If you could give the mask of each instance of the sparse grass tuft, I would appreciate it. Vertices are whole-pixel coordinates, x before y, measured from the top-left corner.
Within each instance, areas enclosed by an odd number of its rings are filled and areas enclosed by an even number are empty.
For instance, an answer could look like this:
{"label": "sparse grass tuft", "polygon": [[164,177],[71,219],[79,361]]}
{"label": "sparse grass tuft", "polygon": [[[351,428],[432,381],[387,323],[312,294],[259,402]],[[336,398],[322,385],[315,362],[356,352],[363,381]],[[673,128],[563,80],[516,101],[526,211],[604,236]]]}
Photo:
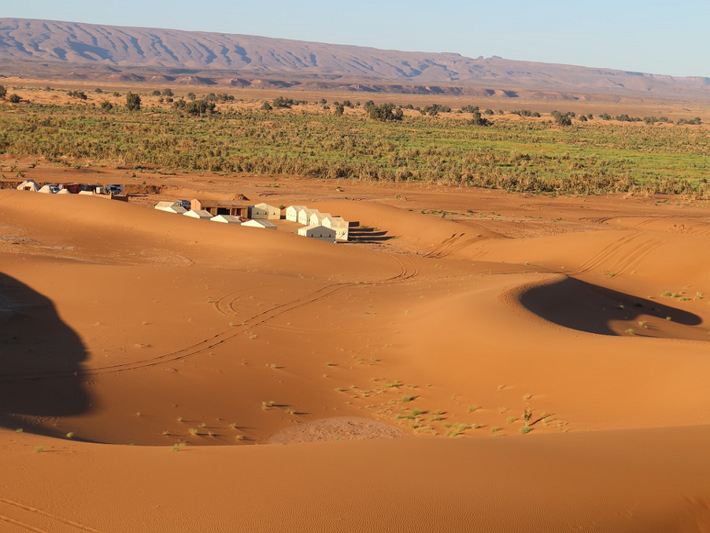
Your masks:
{"label": "sparse grass tuft", "polygon": [[532,431],[532,428],[528,426],[524,426],[519,429],[519,432],[524,435]]}

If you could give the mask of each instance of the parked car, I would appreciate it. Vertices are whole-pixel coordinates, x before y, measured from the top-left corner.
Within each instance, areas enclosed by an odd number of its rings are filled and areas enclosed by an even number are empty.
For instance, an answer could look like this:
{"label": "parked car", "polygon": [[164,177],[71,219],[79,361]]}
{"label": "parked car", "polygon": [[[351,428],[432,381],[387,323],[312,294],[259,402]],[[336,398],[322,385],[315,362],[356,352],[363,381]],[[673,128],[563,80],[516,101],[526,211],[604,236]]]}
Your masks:
{"label": "parked car", "polygon": [[110,184],[105,187],[105,193],[108,194],[112,194],[117,195],[121,193],[123,189],[123,186],[119,184]]}
{"label": "parked car", "polygon": [[63,188],[59,185],[52,185],[50,184],[49,186],[51,194],[56,194]]}

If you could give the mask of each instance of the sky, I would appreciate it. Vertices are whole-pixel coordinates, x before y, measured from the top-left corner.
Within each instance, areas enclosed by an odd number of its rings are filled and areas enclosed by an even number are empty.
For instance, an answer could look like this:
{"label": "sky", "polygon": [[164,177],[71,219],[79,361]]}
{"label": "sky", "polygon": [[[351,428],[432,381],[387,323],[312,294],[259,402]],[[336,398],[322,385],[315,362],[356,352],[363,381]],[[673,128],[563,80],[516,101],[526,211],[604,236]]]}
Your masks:
{"label": "sky", "polygon": [[9,2],[0,9],[0,17],[34,18],[126,26],[167,28],[253,35],[411,51],[454,52],[471,57],[496,55],[509,59],[568,64],[683,76],[710,76],[710,0],[597,0],[593,2],[586,0],[362,0],[355,2],[312,0],[272,0],[264,2],[236,0],[170,1],[125,0],[110,2],[83,0],[60,2],[56,0],[29,0],[22,2]]}

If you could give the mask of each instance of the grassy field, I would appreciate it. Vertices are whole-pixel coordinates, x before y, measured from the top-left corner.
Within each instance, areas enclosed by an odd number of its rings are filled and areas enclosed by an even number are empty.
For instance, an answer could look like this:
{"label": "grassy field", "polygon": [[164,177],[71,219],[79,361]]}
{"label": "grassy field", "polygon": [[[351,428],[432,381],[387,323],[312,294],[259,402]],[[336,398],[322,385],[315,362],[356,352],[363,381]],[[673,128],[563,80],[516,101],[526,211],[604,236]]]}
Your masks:
{"label": "grassy field", "polygon": [[707,179],[710,174],[710,130],[703,126],[633,123],[593,120],[560,127],[548,116],[524,119],[511,115],[491,115],[492,126],[473,126],[470,114],[453,112],[431,117],[409,110],[402,121],[379,122],[368,117],[362,108],[347,108],[341,117],[317,104],[269,111],[238,103],[218,104],[216,114],[193,116],[145,98],[142,111],[129,112],[121,105],[107,111],[87,104],[47,105],[32,104],[0,105],[0,155],[42,158],[71,165],[98,164],[166,171],[211,171],[229,173],[289,174],[320,178],[399,181],[408,180],[536,192],[593,193],[637,191],[688,194],[699,197],[710,197]]}

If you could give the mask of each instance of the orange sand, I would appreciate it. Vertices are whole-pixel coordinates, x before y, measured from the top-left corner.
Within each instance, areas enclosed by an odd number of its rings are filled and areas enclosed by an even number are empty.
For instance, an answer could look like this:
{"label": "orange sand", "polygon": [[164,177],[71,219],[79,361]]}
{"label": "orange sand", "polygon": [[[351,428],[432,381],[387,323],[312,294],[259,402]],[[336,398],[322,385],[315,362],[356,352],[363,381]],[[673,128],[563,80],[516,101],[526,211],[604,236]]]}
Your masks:
{"label": "orange sand", "polygon": [[[271,178],[227,179],[166,177],[176,193],[118,202],[0,190],[0,425],[0,459],[0,531],[550,531],[710,531],[710,408],[707,391],[710,215],[705,204],[625,197],[556,198],[410,185],[333,184],[291,179],[275,191],[265,188]],[[309,205],[362,224],[370,242],[333,245],[299,238],[289,223],[269,232],[188,219],[146,208],[156,201],[207,192],[217,196],[240,190],[254,202]],[[520,434],[525,410],[531,412],[530,434]]]}

